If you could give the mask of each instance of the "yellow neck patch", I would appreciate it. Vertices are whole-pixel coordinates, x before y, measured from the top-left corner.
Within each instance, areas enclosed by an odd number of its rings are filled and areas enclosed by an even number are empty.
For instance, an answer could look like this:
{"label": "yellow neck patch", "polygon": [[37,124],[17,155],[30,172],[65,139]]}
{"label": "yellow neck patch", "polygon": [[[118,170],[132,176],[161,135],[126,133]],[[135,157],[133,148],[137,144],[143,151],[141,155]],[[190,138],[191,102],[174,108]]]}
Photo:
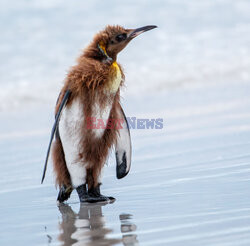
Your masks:
{"label": "yellow neck patch", "polygon": [[[112,70],[111,75],[111,77],[109,81],[108,82],[108,88],[111,93],[116,93],[119,87],[122,80],[122,74],[119,66],[115,60],[111,65]],[[104,54],[108,57],[109,57],[107,53],[105,45],[101,42],[99,45],[100,48]]]}
{"label": "yellow neck patch", "polygon": [[102,41],[99,45],[100,48],[107,57],[109,57],[106,51],[106,48],[103,42]]}
{"label": "yellow neck patch", "polygon": [[109,82],[109,89],[112,93],[116,93],[119,87],[122,80],[122,74],[120,68],[117,63],[116,61],[112,63],[111,67],[115,70],[114,75],[114,77],[113,75]]}

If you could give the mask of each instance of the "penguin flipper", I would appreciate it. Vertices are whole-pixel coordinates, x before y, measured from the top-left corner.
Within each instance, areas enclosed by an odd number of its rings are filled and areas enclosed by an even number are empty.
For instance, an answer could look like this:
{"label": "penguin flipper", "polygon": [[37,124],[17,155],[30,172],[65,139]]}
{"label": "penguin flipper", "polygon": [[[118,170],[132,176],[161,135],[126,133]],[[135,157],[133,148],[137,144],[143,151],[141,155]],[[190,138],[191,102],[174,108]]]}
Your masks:
{"label": "penguin flipper", "polygon": [[55,120],[51,133],[51,135],[48,148],[43,171],[43,175],[42,178],[41,183],[43,183],[45,176],[47,168],[47,165],[49,157],[51,147],[54,136],[56,131],[58,127],[58,123],[59,123],[61,113],[63,108],[66,104],[70,95],[70,91],[68,89],[65,93],[60,105],[57,114],[56,112]]}
{"label": "penguin flipper", "polygon": [[130,169],[131,163],[131,153],[132,155],[131,139],[130,134],[129,127],[125,114],[120,104],[120,108],[118,114],[118,118],[122,120],[122,121],[127,124],[123,124],[123,128],[119,130],[117,141],[115,146],[116,164],[116,175],[118,179],[125,177],[128,173]]}

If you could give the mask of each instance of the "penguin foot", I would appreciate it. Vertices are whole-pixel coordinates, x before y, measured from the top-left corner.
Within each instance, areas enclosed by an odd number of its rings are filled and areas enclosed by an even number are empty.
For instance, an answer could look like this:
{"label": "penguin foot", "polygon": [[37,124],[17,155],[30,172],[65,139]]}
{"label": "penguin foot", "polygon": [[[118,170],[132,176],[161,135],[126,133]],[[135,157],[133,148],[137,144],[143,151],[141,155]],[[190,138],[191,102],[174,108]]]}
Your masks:
{"label": "penguin foot", "polygon": [[111,197],[104,196],[100,194],[100,185],[99,183],[97,187],[93,187],[87,191],[86,183],[82,185],[77,187],[76,190],[78,194],[80,202],[83,203],[89,203],[106,202],[114,202],[115,198]]}
{"label": "penguin foot", "polygon": [[100,193],[100,185],[102,184],[99,184],[95,187],[93,187],[88,190],[88,194],[93,201],[94,202],[99,202],[103,201],[114,202],[115,200],[115,198],[110,196],[105,196]]}
{"label": "penguin foot", "polygon": [[76,188],[77,194],[78,192],[79,199],[81,203],[88,202],[89,202],[88,199],[89,201],[89,196],[87,191],[87,187],[86,184],[84,184],[79,186]]}
{"label": "penguin foot", "polygon": [[61,203],[65,201],[69,199],[67,198],[69,198],[71,194],[73,189],[71,188],[73,187],[69,186],[68,187],[64,185],[60,188],[58,195],[57,200],[60,204]]}

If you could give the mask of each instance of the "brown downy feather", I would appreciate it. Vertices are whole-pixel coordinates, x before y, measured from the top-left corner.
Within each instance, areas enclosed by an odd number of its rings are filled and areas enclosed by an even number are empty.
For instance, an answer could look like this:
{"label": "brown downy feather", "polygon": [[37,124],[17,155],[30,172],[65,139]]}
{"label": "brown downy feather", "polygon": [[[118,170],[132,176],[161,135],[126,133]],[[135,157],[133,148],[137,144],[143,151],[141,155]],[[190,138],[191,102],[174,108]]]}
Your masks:
{"label": "brown downy feather", "polygon": [[[81,150],[79,154],[79,159],[83,164],[88,162],[87,171],[87,180],[89,187],[97,185],[98,179],[100,172],[106,161],[110,149],[116,141],[117,135],[117,129],[105,129],[103,136],[99,138],[94,137],[94,133],[91,129],[87,129],[86,124],[87,124],[86,120],[88,117],[92,117],[92,108],[95,103],[99,104],[102,109],[110,102],[113,104],[110,114],[110,119],[117,119],[117,112],[120,106],[120,88],[115,94],[107,93],[107,84],[115,75],[114,67],[107,63],[102,62],[103,56],[98,49],[98,45],[100,42],[106,45],[115,27],[107,27],[104,31],[99,33],[95,36],[93,41],[87,48],[79,58],[77,65],[72,67],[67,77],[56,106],[56,114],[58,110],[66,90],[70,90],[71,94],[66,106],[71,105],[75,98],[80,98],[84,107],[84,117],[85,121],[82,124],[82,132],[78,134],[82,135]],[[53,149],[53,156],[54,170],[56,174],[56,181],[59,186],[63,184],[67,185],[70,184],[70,177],[66,165],[62,145],[60,139],[57,139],[54,144]],[[122,69],[119,64],[122,75],[122,81],[121,85],[123,84],[124,76]],[[112,58],[116,60],[116,54],[111,54]],[[116,26],[117,30],[122,29],[122,27]]]}
{"label": "brown downy feather", "polygon": [[60,188],[62,185],[71,186],[70,175],[67,168],[65,160],[63,148],[60,138],[55,138],[57,139],[53,142],[52,151],[52,156],[54,171],[57,174],[56,179],[56,183]]}

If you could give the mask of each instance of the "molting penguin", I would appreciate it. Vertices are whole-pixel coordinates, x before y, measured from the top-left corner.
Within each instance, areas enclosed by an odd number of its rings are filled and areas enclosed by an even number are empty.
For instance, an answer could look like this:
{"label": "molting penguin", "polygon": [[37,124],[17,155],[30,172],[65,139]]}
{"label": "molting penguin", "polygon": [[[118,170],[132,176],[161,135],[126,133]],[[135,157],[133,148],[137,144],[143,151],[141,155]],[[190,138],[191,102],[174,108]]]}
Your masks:
{"label": "molting penguin", "polygon": [[[134,29],[125,29],[120,26],[108,26],[96,35],[90,45],[85,49],[83,53],[78,59],[77,65],[73,66],[69,72],[58,98],[55,111],[55,121],[52,131],[46,158],[42,180],[43,183],[45,175],[51,147],[52,145],[52,155],[54,171],[56,176],[56,182],[60,189],[57,200],[62,202],[68,199],[73,189],[76,189],[79,196],[80,202],[87,202],[92,203],[96,202],[111,201],[115,198],[105,196],[100,193],[101,175],[102,169],[107,159],[110,150],[114,145],[117,165],[116,170],[118,179],[122,178],[127,175],[130,169],[131,161],[131,143],[129,130],[125,115],[120,104],[120,87],[123,85],[125,77],[121,67],[116,61],[118,53],[125,48],[128,43],[135,37],[144,32],[157,27],[152,25]],[[126,124],[126,128],[114,123],[118,119]],[[93,123],[93,119],[97,119],[99,123],[97,127]],[[111,123],[103,127],[102,120]]]}

